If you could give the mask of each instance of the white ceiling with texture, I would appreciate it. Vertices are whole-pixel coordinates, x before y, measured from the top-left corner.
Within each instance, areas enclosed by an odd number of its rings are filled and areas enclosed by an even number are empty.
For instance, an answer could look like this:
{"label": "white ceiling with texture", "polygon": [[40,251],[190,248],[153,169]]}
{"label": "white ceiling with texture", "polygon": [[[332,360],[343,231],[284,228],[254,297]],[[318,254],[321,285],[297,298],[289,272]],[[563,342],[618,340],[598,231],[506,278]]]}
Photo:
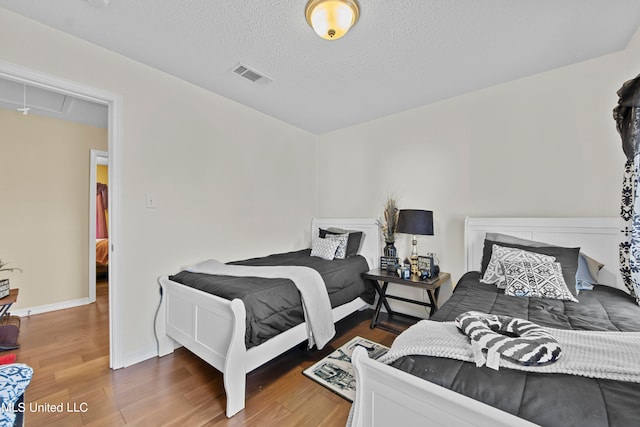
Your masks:
{"label": "white ceiling with texture", "polygon": [[[306,23],[304,15],[306,0],[134,0],[55,0],[0,0],[1,6],[166,72],[313,133],[320,134],[420,106],[465,93],[585,60],[624,49],[640,24],[640,0],[360,0],[361,19],[344,38],[329,42],[318,37]],[[229,71],[240,62],[274,79],[270,85],[257,85]],[[93,6],[101,3],[109,3],[104,7]]]}

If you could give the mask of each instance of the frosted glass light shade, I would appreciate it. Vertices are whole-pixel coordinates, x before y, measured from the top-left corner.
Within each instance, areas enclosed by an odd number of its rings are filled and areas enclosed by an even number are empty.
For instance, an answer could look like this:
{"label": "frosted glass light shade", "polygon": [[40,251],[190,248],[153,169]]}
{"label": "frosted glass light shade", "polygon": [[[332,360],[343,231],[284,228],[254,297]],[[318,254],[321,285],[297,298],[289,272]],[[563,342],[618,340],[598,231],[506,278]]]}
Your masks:
{"label": "frosted glass light shade", "polygon": [[357,3],[353,0],[310,0],[307,5],[305,13],[307,21],[317,34],[321,37],[328,40],[335,40],[340,38],[345,35],[356,22],[359,15],[359,9]]}

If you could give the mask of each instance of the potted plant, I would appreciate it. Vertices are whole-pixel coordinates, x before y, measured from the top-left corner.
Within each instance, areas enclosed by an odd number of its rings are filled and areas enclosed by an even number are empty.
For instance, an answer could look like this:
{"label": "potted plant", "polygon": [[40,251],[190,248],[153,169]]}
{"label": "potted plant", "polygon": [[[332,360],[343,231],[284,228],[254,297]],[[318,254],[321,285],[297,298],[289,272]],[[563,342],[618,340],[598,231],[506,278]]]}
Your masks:
{"label": "potted plant", "polygon": [[[0,298],[3,298],[9,295],[10,291],[10,286],[9,279],[0,279]],[[11,272],[17,271],[22,272],[21,268],[13,267],[7,267],[8,263],[5,262],[0,259],[0,272],[6,271]]]}

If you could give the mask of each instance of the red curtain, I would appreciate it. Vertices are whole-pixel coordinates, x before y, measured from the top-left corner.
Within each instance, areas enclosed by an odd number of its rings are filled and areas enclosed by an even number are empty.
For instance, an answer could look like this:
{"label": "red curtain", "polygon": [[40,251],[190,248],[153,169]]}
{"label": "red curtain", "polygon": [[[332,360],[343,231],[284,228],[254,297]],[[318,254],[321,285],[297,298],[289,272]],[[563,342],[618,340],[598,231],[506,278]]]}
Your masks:
{"label": "red curtain", "polygon": [[106,185],[104,184],[98,183],[97,193],[96,198],[96,238],[108,238],[108,233],[106,215],[106,211],[107,207],[103,196],[106,192]]}

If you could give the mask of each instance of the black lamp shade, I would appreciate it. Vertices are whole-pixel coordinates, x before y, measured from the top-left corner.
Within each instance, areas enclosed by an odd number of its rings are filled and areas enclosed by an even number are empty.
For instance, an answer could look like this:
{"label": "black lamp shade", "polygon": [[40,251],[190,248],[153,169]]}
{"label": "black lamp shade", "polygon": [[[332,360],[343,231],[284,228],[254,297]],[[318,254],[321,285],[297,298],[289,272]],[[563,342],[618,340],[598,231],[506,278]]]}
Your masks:
{"label": "black lamp shade", "polygon": [[405,209],[407,210],[399,210],[396,232],[400,233],[418,235],[434,235],[433,222],[433,211],[421,210]]}

